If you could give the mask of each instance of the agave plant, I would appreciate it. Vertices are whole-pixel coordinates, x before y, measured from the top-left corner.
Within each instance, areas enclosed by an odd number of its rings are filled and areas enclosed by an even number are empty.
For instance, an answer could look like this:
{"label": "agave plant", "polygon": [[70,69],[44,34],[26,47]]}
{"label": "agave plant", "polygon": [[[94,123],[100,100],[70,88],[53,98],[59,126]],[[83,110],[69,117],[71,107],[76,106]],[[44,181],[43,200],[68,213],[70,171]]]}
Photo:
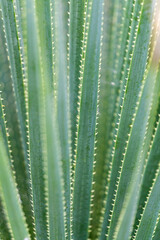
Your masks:
{"label": "agave plant", "polygon": [[0,240],[14,240],[88,240],[160,240],[160,82],[160,0],[71,0],[67,1],[63,0],[0,0],[0,137]]}

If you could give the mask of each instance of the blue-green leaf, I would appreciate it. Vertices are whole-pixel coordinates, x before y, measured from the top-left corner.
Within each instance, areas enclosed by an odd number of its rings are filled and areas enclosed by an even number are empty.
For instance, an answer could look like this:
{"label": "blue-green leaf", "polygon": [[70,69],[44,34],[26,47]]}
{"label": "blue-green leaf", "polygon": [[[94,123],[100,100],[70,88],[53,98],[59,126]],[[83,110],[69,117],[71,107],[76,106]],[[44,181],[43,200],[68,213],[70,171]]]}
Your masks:
{"label": "blue-green leaf", "polygon": [[99,70],[100,52],[101,34],[102,14],[103,8],[102,10],[103,0],[97,1],[93,0],[90,4],[91,10],[91,14],[88,33],[88,37],[84,65],[84,69],[82,83],[82,90],[80,106],[80,116],[78,134],[76,161],[75,177],[74,181],[73,204],[73,239],[87,239],[88,233],[89,215],[91,195],[92,180],[92,176],[94,156],[94,149],[95,131],[96,123],[97,101],[98,88]]}
{"label": "blue-green leaf", "polygon": [[[105,216],[102,228],[102,232],[101,239],[105,239],[105,233],[107,233],[107,226],[112,215],[112,205],[114,205],[115,197],[115,193],[117,189],[119,181],[119,176],[121,172],[121,167],[123,163],[124,157],[126,153],[129,138],[133,125],[133,121],[137,110],[137,106],[144,82],[144,73],[146,68],[149,51],[148,52],[150,38],[152,13],[152,7],[150,11],[148,11],[151,5],[151,1],[146,0],[143,6],[143,1],[136,1],[134,5],[135,8],[133,14],[133,21],[131,25],[131,30],[133,26],[133,32],[131,35],[130,43],[131,47],[128,54],[129,54],[130,63],[129,68],[124,71],[123,87],[122,91],[124,91],[124,98],[122,94],[122,99],[120,99],[120,109],[121,109],[116,126],[117,131],[112,155],[113,155],[112,164],[111,174],[109,186],[108,195],[105,211]],[[110,230],[110,239],[113,239],[114,227]],[[114,226],[116,225],[118,219],[117,217],[115,222],[114,220]],[[117,216],[118,218],[118,211]],[[119,207],[120,210],[120,204]]]}
{"label": "blue-green leaf", "polygon": [[26,6],[27,12],[26,16],[27,28],[27,57],[28,89],[29,121],[29,147],[30,153],[31,171],[31,175],[33,194],[33,201],[35,222],[36,234],[37,239],[44,239],[42,240],[48,239],[47,228],[47,218],[45,194],[44,167],[44,160],[42,148],[42,142],[43,120],[42,122],[43,111],[41,111],[41,101],[43,101],[42,90],[42,82],[40,64],[39,44],[38,39],[38,31],[37,27],[36,22],[35,1],[30,0],[26,0]]}
{"label": "blue-green leaf", "polygon": [[70,122],[69,99],[69,83],[67,65],[67,49],[66,47],[67,37],[65,29],[66,25],[65,19],[66,19],[65,13],[66,3],[62,0],[57,0],[55,1],[51,0],[51,13],[53,30],[53,34],[54,48],[53,52],[55,61],[54,64],[54,74],[55,72],[54,79],[55,86],[56,109],[55,109],[57,117],[58,125],[59,136],[61,149],[60,148],[61,154],[61,160],[63,172],[64,189],[65,189],[64,195],[65,207],[65,226],[66,234],[67,238],[70,238],[70,183],[71,185],[70,178],[70,164],[71,160],[70,137]]}
{"label": "blue-green leaf", "polygon": [[[140,187],[141,177],[143,173],[144,164],[145,162],[144,153],[146,153],[146,148],[148,151],[148,147],[146,143],[146,139],[150,139],[152,135],[148,130],[148,126],[150,119],[150,114],[152,111],[152,105],[154,97],[154,93],[156,89],[157,85],[156,84],[157,79],[158,63],[155,69],[150,67],[148,75],[145,84],[141,100],[138,108],[137,113],[130,137],[128,142],[127,151],[125,156],[121,175],[116,196],[116,201],[114,206],[114,210],[111,223],[110,230],[114,222],[116,217],[114,216],[118,213],[122,218],[121,220],[119,216],[119,222],[117,226],[116,234],[114,234],[114,238],[119,240],[122,238],[127,240],[130,236],[135,216],[136,212],[137,205],[140,193]],[[119,209],[119,206],[122,206],[122,210]],[[124,192],[126,197],[123,196]],[[124,200],[123,202],[123,198],[127,198]]]}
{"label": "blue-green leaf", "polygon": [[1,74],[0,79],[2,95],[3,101],[2,99],[3,106],[5,113],[5,125],[7,137],[7,143],[8,153],[14,172],[19,193],[21,197],[22,205],[26,220],[30,230],[30,234],[34,236],[33,218],[32,209],[31,197],[30,182],[29,184],[30,179],[29,162],[27,138],[26,115],[27,111],[26,110],[24,79],[22,68],[21,56],[19,44],[18,30],[17,27],[13,3],[12,1],[1,1],[2,13],[2,19],[0,19],[0,25],[2,26],[0,29],[1,40],[0,43],[0,53],[1,57],[0,68]]}
{"label": "blue-green leaf", "polygon": [[16,187],[9,164],[8,156],[5,147],[2,137],[0,132],[0,166],[1,164],[0,171],[0,195],[2,198],[2,202],[5,209],[6,216],[10,226],[11,232],[13,237],[18,240],[22,240],[29,239],[29,235],[28,232],[21,207],[20,204],[20,199],[18,195]]}

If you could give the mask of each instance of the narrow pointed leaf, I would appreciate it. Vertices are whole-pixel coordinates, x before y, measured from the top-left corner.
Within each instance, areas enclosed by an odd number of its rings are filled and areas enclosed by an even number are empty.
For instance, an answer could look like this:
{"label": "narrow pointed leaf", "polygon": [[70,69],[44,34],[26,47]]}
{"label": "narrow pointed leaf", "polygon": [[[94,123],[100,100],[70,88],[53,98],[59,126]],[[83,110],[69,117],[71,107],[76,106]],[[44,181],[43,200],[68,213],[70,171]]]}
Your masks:
{"label": "narrow pointed leaf", "polygon": [[[156,224],[156,222],[160,209],[160,200],[159,202],[160,196],[160,175],[159,170],[158,168],[158,173],[156,177],[155,182],[151,190],[151,193],[149,194],[147,203],[145,207],[141,221],[135,238],[137,240],[142,240],[151,239],[151,238],[153,234],[154,228]],[[154,210],[154,215],[153,212],[153,208]]]}
{"label": "narrow pointed leaf", "polygon": [[26,120],[26,109],[24,91],[24,85],[22,73],[22,65],[20,57],[19,46],[16,24],[13,5],[12,1],[5,2],[1,1],[2,9],[2,19],[0,19],[0,36],[0,53],[1,57],[0,64],[0,68],[1,74],[0,79],[2,95],[3,101],[2,99],[3,106],[5,113],[5,125],[7,137],[7,143],[8,153],[14,172],[19,193],[21,197],[22,205],[26,220],[30,230],[30,234],[34,237],[33,223],[33,219],[31,199],[31,191],[29,182],[30,178],[28,152]]}
{"label": "narrow pointed leaf", "polygon": [[[61,165],[61,149],[59,137],[58,132],[57,115],[56,106],[53,95],[54,91],[53,86],[53,81],[57,81],[53,77],[53,72],[55,72],[55,67],[52,63],[53,59],[52,52],[52,42],[53,40],[51,36],[51,25],[52,21],[51,17],[52,11],[52,3],[50,6],[50,1],[36,1],[36,11],[37,15],[39,32],[40,54],[40,59],[41,69],[43,73],[42,76],[42,83],[43,87],[42,92],[41,104],[43,107],[42,123],[41,123],[43,130],[43,135],[42,139],[43,145],[43,153],[45,160],[44,168],[45,184],[47,193],[46,193],[48,217],[47,227],[48,229],[49,239],[65,239],[65,236],[69,236],[69,224],[67,224],[67,228],[68,232],[65,233],[64,216],[64,198],[63,181]],[[69,214],[67,214],[67,218],[69,222]],[[69,195],[67,201],[70,202]],[[71,210],[68,207],[67,211]]]}
{"label": "narrow pointed leaf", "polygon": [[12,234],[15,239],[20,240],[29,239],[29,235],[26,226],[24,218],[20,204],[19,197],[17,193],[17,191],[9,165],[8,157],[6,151],[5,146],[2,139],[1,132],[0,135],[0,184],[0,195],[2,198],[2,202],[5,208],[10,227],[11,227]]}
{"label": "narrow pointed leaf", "polygon": [[[156,84],[158,63],[156,68],[151,68],[149,71],[144,88],[141,100],[140,101],[139,107],[137,111],[137,115],[135,120],[127,148],[127,152],[124,160],[123,167],[117,192],[115,205],[109,232],[109,237],[112,229],[116,220],[116,214],[120,215],[123,214],[123,218],[117,223],[117,227],[115,238],[120,240],[122,238],[127,240],[129,238],[135,217],[137,204],[140,192],[140,185],[141,177],[143,173],[143,167],[145,162],[145,158],[143,156],[143,152],[146,152],[146,147],[149,148],[146,145],[145,139],[149,139],[151,134],[147,130],[147,125],[149,121],[150,114],[152,106],[152,102]],[[123,201],[124,196],[129,199]],[[124,173],[129,172],[129,176]],[[122,207],[123,210],[119,209],[119,206]],[[124,190],[128,187],[129,190]],[[137,135],[139,137],[137,140]],[[137,149],[137,151],[134,150]]]}
{"label": "narrow pointed leaf", "polygon": [[[57,131],[58,128],[56,124],[55,116],[52,116],[53,112],[52,114],[53,109],[50,107],[49,108],[50,104],[48,101],[46,124],[47,128],[47,139],[48,161],[48,197],[49,219],[49,230],[50,238],[48,239],[69,239],[68,236],[68,232],[65,233],[64,220],[64,207],[63,194],[64,192],[62,188],[62,170],[60,164],[61,157],[60,154],[60,146]],[[67,236],[67,238],[64,237]]]}
{"label": "narrow pointed leaf", "polygon": [[77,118],[78,110],[77,112],[78,102],[79,89],[80,81],[80,72],[82,48],[82,44],[84,28],[84,24],[85,14],[84,15],[86,1],[77,0],[79,1],[70,0],[70,11],[69,32],[69,59],[70,61],[69,66],[70,76],[69,74],[70,82],[70,102],[71,120],[71,124],[72,144],[72,159],[75,154],[75,141],[77,129],[76,125],[77,123]]}
{"label": "narrow pointed leaf", "polygon": [[133,1],[106,1],[104,8],[105,8],[104,17],[104,27],[102,53],[102,75],[100,85],[99,108],[98,129],[97,142],[95,173],[94,181],[95,181],[94,189],[93,212],[92,217],[93,219],[91,223],[92,227],[91,237],[94,237],[100,234],[101,227],[104,215],[104,209],[107,193],[108,180],[109,172],[109,168],[111,160],[112,142],[114,129],[114,125],[117,109],[117,103],[120,97],[121,79],[125,64],[128,45],[129,31],[130,31],[129,27],[131,20],[133,8]]}
{"label": "narrow pointed leaf", "polygon": [[[143,1],[136,1],[135,4],[134,18],[137,22],[135,28],[135,22],[133,21],[131,26],[135,32],[135,37],[133,47],[133,52],[131,55],[131,60],[128,73],[126,72],[124,88],[123,90],[125,94],[122,103],[120,116],[116,124],[117,132],[115,141],[115,145],[113,149],[113,153],[112,166],[107,202],[105,210],[105,216],[102,228],[102,239],[104,239],[108,224],[110,219],[109,215],[112,208],[113,199],[115,199],[114,195],[117,190],[117,186],[119,181],[119,175],[118,171],[122,172],[120,167],[121,167],[127,147],[128,140],[133,126],[133,122],[137,106],[144,82],[144,73],[146,68],[147,62],[147,58],[149,53],[148,50],[150,39],[151,25],[151,21],[153,12],[151,7],[149,14],[148,11],[151,5],[151,1],[146,0],[143,6]],[[113,228],[110,237],[113,238]]]}
{"label": "narrow pointed leaf", "polygon": [[73,239],[87,239],[88,231],[90,203],[90,196],[91,190],[94,153],[95,126],[96,124],[97,99],[98,89],[99,67],[100,51],[101,33],[102,15],[102,7],[103,1],[98,1],[93,0],[92,5],[91,15],[88,36],[87,46],[84,67],[82,87],[82,91],[80,111],[80,119],[78,133],[78,137],[76,161],[75,177],[73,199]]}
{"label": "narrow pointed leaf", "polygon": [[66,28],[66,18],[65,13],[66,3],[62,0],[58,0],[54,1],[52,0],[51,11],[51,16],[54,21],[52,21],[53,27],[53,37],[54,43],[55,49],[54,47],[53,53],[55,56],[54,71],[55,73],[54,78],[54,82],[56,86],[56,92],[55,90],[56,98],[56,104],[57,108],[55,110],[57,116],[59,136],[61,149],[60,148],[61,154],[61,160],[63,172],[64,189],[65,189],[64,195],[65,207],[65,226],[66,234],[67,238],[70,238],[70,166],[71,158],[70,153],[71,155],[70,142],[70,128],[69,95],[69,83],[67,65],[67,47],[66,49],[67,35],[65,30]]}
{"label": "narrow pointed leaf", "polygon": [[[159,220],[156,227],[155,231],[152,238],[154,240],[159,240],[160,232],[160,220]],[[158,217],[158,219],[159,219],[159,218]]]}
{"label": "narrow pointed leaf", "polygon": [[41,125],[42,121],[41,117],[43,113],[41,110],[41,93],[42,83],[40,65],[39,45],[36,21],[35,1],[29,0],[26,1],[27,17],[27,62],[28,81],[29,105],[29,146],[30,150],[31,172],[31,176],[33,192],[33,201],[35,221],[36,235],[37,239],[44,239],[42,240],[48,239],[47,230],[46,204],[45,197],[44,169],[44,163],[42,147],[41,132],[42,130]]}

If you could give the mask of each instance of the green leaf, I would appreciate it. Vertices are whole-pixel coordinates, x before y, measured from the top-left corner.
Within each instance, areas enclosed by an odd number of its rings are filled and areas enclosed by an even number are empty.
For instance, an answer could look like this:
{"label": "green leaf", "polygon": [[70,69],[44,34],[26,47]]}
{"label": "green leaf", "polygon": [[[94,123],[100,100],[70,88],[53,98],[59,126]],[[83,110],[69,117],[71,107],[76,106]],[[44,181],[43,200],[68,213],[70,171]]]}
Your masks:
{"label": "green leaf", "polygon": [[72,144],[72,158],[74,157],[75,153],[75,144],[77,128],[76,123],[77,125],[78,104],[78,100],[80,84],[80,78],[81,62],[82,58],[81,56],[82,52],[84,28],[85,18],[85,6],[87,2],[86,0],[83,1],[79,0],[78,1],[70,0],[70,9],[69,30],[69,69],[70,75],[69,73],[70,85],[70,101],[71,123],[71,132],[72,138],[71,136]]}
{"label": "green leaf", "polygon": [[2,204],[2,200],[0,198],[0,217],[1,215],[0,222],[0,239],[4,239],[8,240],[11,239],[11,233],[10,233],[8,224],[7,219],[5,215],[4,209]]}
{"label": "green leaf", "polygon": [[20,56],[18,39],[16,25],[14,13],[14,10],[12,1],[7,1],[1,0],[2,12],[3,21],[7,47],[8,57],[9,62],[11,71],[11,78],[13,86],[14,93],[15,95],[15,99],[19,121],[22,141],[22,145],[25,157],[26,165],[27,163],[27,154],[28,146],[27,148],[26,125],[26,108],[25,104],[24,87],[23,76],[21,62]]}
{"label": "green leaf", "polygon": [[[150,68],[146,81],[143,92],[137,112],[137,113],[127,148],[127,151],[124,160],[116,197],[109,233],[113,226],[116,221],[116,215],[123,215],[122,221],[121,218],[118,223],[116,228],[118,228],[115,235],[114,234],[114,239],[129,239],[136,212],[137,205],[140,193],[140,186],[141,178],[143,171],[145,161],[144,154],[148,148],[145,140],[150,139],[150,135],[153,136],[148,130],[148,126],[150,118],[150,114],[152,111],[152,106],[156,84],[157,79],[158,63],[156,68]],[[123,201],[123,198],[128,198],[128,199]],[[118,208],[122,206],[122,210]],[[129,190],[127,190],[127,185]]]}
{"label": "green leaf", "polygon": [[[154,92],[153,101],[152,99],[153,105],[150,113],[150,117],[148,125],[148,133],[150,130],[150,136],[146,138],[146,141],[150,140],[151,138],[149,137],[153,135],[154,133],[152,141],[150,143],[150,148],[146,148],[144,152],[143,150],[143,158],[144,158],[146,162],[145,164],[143,176],[141,184],[141,190],[138,204],[137,208],[136,219],[134,225],[135,230],[141,215],[142,214],[146,199],[150,188],[151,188],[153,180],[154,179],[156,170],[157,170],[160,158],[160,156],[155,154],[153,158],[153,159],[148,157],[149,152],[152,151],[153,143],[155,132],[156,131],[153,131],[156,119],[155,119],[158,108],[160,92],[160,71],[159,69],[157,76],[157,78]],[[155,128],[156,129],[157,127],[157,122]],[[154,162],[153,160],[154,158]]]}
{"label": "green leaf", "polygon": [[126,192],[127,192],[124,202],[123,207],[119,216],[119,218],[115,233],[114,239],[118,240],[125,239],[123,240],[127,239],[128,240],[130,236],[131,230],[132,229],[131,226],[133,225],[133,221],[137,205],[137,185],[139,190],[139,186],[140,176],[139,171],[138,171],[132,176],[134,176],[131,181],[131,182],[128,187]]}
{"label": "green leaf", "polygon": [[56,99],[55,101],[56,107],[55,111],[57,116],[59,136],[61,149],[61,160],[63,172],[64,189],[65,189],[64,195],[65,207],[65,226],[66,236],[68,240],[70,237],[70,183],[71,185],[70,178],[70,165],[71,160],[70,137],[70,123],[69,100],[69,83],[67,65],[67,51],[66,46],[67,38],[65,29],[66,25],[65,19],[65,11],[66,3],[62,0],[57,0],[55,1],[51,1],[51,12],[53,31],[53,35],[54,47],[53,52],[55,61],[54,64],[54,82],[56,86],[56,92],[55,90]]}
{"label": "green leaf", "polygon": [[31,175],[33,194],[33,201],[35,221],[36,235],[37,239],[44,239],[42,240],[48,239],[47,232],[47,216],[45,195],[46,193],[44,177],[44,160],[42,148],[43,117],[43,108],[41,111],[41,101],[43,106],[42,86],[42,82],[40,64],[40,60],[38,38],[38,29],[36,23],[35,2],[31,0],[26,0],[27,18],[26,23],[27,21],[27,64],[28,70],[27,68],[28,78],[28,91],[29,97],[28,95],[29,111],[29,144],[31,167]]}
{"label": "green leaf", "polygon": [[[10,233],[8,224],[4,211],[1,198],[0,199],[0,217],[1,215],[0,222],[0,237],[3,239],[11,239],[11,233]],[[6,151],[9,158],[9,155],[8,140],[7,136],[5,120],[4,115],[4,110],[2,104],[2,100],[0,100],[0,130],[6,149]]]}
{"label": "green leaf", "polygon": [[[7,150],[8,156],[10,155],[9,152],[8,139],[7,135],[8,137],[8,133],[7,131],[5,118],[4,114],[5,116],[4,111],[4,106],[2,104],[2,100],[1,98],[0,105],[0,130],[2,134],[5,145]],[[1,78],[3,76],[0,76],[0,80]]]}
{"label": "green leaf", "polygon": [[98,1],[93,0],[90,6],[91,7],[91,13],[86,51],[84,65],[84,69],[82,83],[82,92],[80,106],[80,116],[78,134],[78,136],[76,162],[75,177],[74,181],[73,204],[73,239],[87,239],[88,234],[89,214],[90,207],[92,180],[94,153],[95,128],[96,124],[97,99],[98,89],[99,68],[100,54],[101,31],[102,17],[102,9],[103,1]]}
{"label": "green leaf", "polygon": [[155,240],[159,240],[160,232],[160,221],[159,216],[157,220],[158,220],[153,236],[152,239]]}
{"label": "green leaf", "polygon": [[58,139],[57,129],[58,129],[55,118],[55,116],[53,116],[53,107],[52,109],[50,103],[52,99],[48,98],[49,100],[47,105],[48,105],[46,112],[46,122],[47,144],[47,148],[48,170],[47,174],[48,178],[48,200],[49,222],[49,239],[70,239],[68,235],[68,232],[65,232],[64,223],[64,206],[63,195],[64,191],[62,191],[62,170],[60,164],[61,157],[60,154],[60,145]]}
{"label": "green leaf", "polygon": [[22,66],[19,49],[19,43],[17,33],[17,27],[15,19],[13,4],[11,1],[5,2],[1,0],[2,12],[2,20],[0,17],[0,25],[4,28],[0,28],[0,46],[1,44],[0,51],[1,58],[0,65],[0,69],[1,73],[0,80],[3,100],[2,100],[4,111],[5,130],[8,152],[10,159],[14,172],[19,193],[21,197],[22,205],[24,213],[25,214],[27,223],[30,229],[30,233],[33,237],[34,233],[33,226],[33,219],[31,199],[31,193],[29,179],[30,181],[29,162],[27,139],[26,114],[26,110],[24,88],[24,81],[22,71]]}
{"label": "green leaf", "polygon": [[[60,141],[58,133],[57,114],[56,104],[53,95],[53,79],[56,84],[56,78],[60,79],[59,78],[54,65],[52,67],[52,62],[54,58],[57,59],[57,52],[52,49],[53,40],[51,36],[51,29],[54,33],[54,41],[57,37],[55,33],[55,29],[50,28],[53,26],[53,18],[56,19],[57,15],[52,16],[53,12],[52,13],[53,7],[51,1],[36,1],[36,10],[38,22],[39,36],[40,56],[40,60],[42,75],[42,84],[43,88],[41,89],[42,97],[40,95],[42,108],[43,113],[41,117],[41,128],[43,128],[42,142],[43,154],[45,161],[44,168],[44,172],[46,187],[46,193],[48,217],[47,227],[49,232],[49,239],[64,239],[67,235],[69,239],[70,229],[70,210],[69,206],[70,202],[70,196],[66,195],[67,208],[66,212],[67,226],[65,230],[64,222],[64,191],[62,187],[63,181],[61,165],[61,148]],[[69,191],[69,186],[68,184],[66,192]],[[67,156],[68,163],[69,165],[69,157]],[[69,172],[65,174],[67,174],[67,178],[69,176]],[[63,121],[59,122],[60,126]],[[61,43],[65,45],[65,41]],[[55,73],[55,77],[53,77],[53,73]],[[60,10],[58,7],[58,14]],[[67,124],[65,127],[68,128]],[[56,47],[58,46],[54,43]],[[66,67],[67,70],[67,64]]]}
{"label": "green leaf", "polygon": [[117,115],[117,104],[119,100],[120,90],[122,83],[121,79],[123,71],[125,64],[128,45],[129,32],[130,32],[129,26],[131,19],[131,13],[133,10],[133,1],[109,1],[105,3],[104,22],[104,32],[103,36],[102,57],[102,73],[100,85],[99,108],[98,128],[97,129],[97,141],[96,148],[97,146],[95,161],[96,159],[94,182],[95,180],[94,189],[93,211],[91,225],[92,228],[90,237],[94,238],[100,235],[101,226],[103,221],[104,213],[104,207],[106,201],[109,171],[109,167],[111,160],[112,141],[114,129],[115,116]]}
{"label": "green leaf", "polygon": [[[152,2],[145,1],[144,6],[142,5],[143,1],[136,1],[134,5],[133,20],[131,26],[131,32],[133,29],[130,40],[129,47],[129,53],[130,64],[129,68],[124,71],[123,87],[122,91],[124,91],[124,97],[122,96],[120,100],[120,107],[121,111],[116,124],[116,128],[117,132],[114,140],[116,145],[113,148],[113,154],[111,174],[108,193],[107,203],[105,209],[105,216],[102,228],[101,240],[105,238],[105,233],[107,233],[107,226],[112,215],[112,202],[114,205],[115,193],[117,189],[119,181],[119,171],[121,174],[121,168],[127,148],[128,142],[129,137],[133,126],[133,122],[137,108],[137,107],[144,82],[143,77],[146,68],[148,53],[149,42],[150,38],[151,26],[152,11],[147,10]],[[114,227],[113,227],[111,231],[110,237],[113,238]],[[115,226],[118,220],[114,221],[114,226]]]}
{"label": "green leaf", "polygon": [[[160,170],[159,172],[160,166],[158,169],[158,172],[151,190],[147,199],[147,202],[141,219],[140,224],[135,237],[134,239],[138,240],[142,240],[151,239],[151,238],[153,234],[154,228],[156,224],[156,220],[157,220],[160,209],[160,200],[159,202],[160,196]],[[154,210],[154,215],[153,212],[153,208]]]}
{"label": "green leaf", "polygon": [[6,150],[2,139],[1,132],[0,134],[0,166],[1,164],[0,171],[0,195],[2,198],[2,202],[6,212],[7,217],[12,233],[13,237],[18,240],[22,240],[29,239],[28,231],[27,231],[25,222],[21,207],[19,202],[19,198],[12,174],[9,166],[9,162]]}

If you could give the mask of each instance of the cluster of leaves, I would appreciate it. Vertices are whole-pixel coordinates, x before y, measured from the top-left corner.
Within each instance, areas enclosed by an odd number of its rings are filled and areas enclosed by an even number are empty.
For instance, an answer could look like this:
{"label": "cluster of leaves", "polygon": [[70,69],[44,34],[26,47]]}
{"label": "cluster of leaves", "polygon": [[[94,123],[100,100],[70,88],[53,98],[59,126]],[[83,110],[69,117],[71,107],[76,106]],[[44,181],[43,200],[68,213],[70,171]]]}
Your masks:
{"label": "cluster of leaves", "polygon": [[47,239],[62,240],[159,240],[160,235],[160,104],[160,27],[159,0],[71,0],[67,1],[63,0],[0,0],[0,133],[0,240],[27,240],[32,239],[43,240]]}

